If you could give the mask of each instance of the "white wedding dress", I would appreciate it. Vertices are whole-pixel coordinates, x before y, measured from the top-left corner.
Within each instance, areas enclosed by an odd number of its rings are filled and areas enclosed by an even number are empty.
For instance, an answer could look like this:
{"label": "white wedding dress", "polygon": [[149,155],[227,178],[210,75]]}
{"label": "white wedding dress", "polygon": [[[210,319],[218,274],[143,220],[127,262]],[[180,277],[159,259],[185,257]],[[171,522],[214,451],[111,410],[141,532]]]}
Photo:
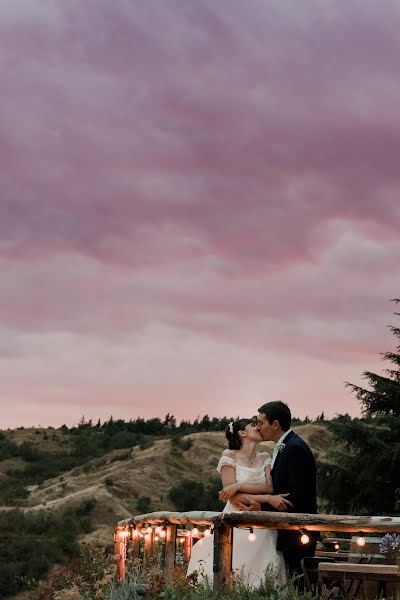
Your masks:
{"label": "white wedding dress", "polygon": [[[283,585],[286,581],[286,572],[284,560],[282,554],[276,550],[277,530],[255,529],[256,539],[252,542],[248,540],[249,530],[234,528],[233,533],[233,545],[232,568],[233,572],[241,576],[245,583],[254,588],[259,587],[267,568],[273,568],[277,585]],[[213,574],[213,535],[202,538],[194,544],[188,567],[187,576],[196,571],[202,576],[206,577],[212,584]],[[236,473],[236,481],[254,484],[266,484],[265,466],[271,463],[271,458],[267,458],[263,465],[258,467],[245,467],[235,462],[231,457],[222,456],[217,467],[219,474],[224,465],[234,466]],[[228,501],[224,508],[223,512],[232,512],[237,510]]]}

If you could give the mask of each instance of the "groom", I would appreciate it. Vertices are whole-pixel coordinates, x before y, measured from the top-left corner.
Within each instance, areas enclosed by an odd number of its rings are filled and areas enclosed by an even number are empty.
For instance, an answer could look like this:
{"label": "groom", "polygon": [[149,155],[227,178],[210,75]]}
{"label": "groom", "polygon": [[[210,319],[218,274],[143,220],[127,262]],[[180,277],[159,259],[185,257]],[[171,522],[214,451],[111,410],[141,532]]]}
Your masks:
{"label": "groom", "polygon": [[[261,510],[316,514],[317,510],[316,491],[316,466],[314,457],[308,445],[297,435],[291,430],[291,413],[289,407],[281,401],[273,401],[265,404],[259,408],[258,427],[264,441],[275,441],[275,446],[272,457],[271,470],[275,497],[268,503],[263,501],[262,497],[257,494],[257,501],[261,503]],[[307,544],[302,544],[299,532],[290,530],[278,530],[277,549],[282,552],[290,574],[302,574],[300,563],[301,559],[306,556],[313,556],[319,534],[315,532],[306,532],[310,540]],[[240,495],[241,506],[246,505],[246,510],[260,510],[260,505],[249,495]]]}

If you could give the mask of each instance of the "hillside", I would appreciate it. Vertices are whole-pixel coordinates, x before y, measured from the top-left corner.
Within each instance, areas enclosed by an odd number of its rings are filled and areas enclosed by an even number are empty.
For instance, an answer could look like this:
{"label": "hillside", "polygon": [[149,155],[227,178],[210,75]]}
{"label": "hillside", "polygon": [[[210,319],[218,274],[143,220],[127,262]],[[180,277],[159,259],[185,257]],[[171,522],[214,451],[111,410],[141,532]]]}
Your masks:
{"label": "hillside", "polygon": [[[192,433],[181,439],[192,447],[182,450],[169,439],[156,440],[150,447],[114,450],[36,485],[29,486],[30,494],[24,502],[24,510],[59,510],[78,503],[86,499],[95,499],[97,503],[93,515],[95,530],[83,538],[103,545],[110,544],[112,537],[112,527],[119,520],[139,512],[137,504],[141,497],[150,497],[151,510],[174,510],[175,508],[169,497],[169,490],[185,478],[205,482],[216,476],[215,468],[220,454],[226,446],[225,435],[220,432]],[[28,442],[40,450],[57,454],[66,451],[71,442],[57,431],[53,431],[50,436],[45,430],[28,429],[9,432],[10,437],[18,443]],[[318,424],[307,424],[294,428],[310,445],[316,455],[321,457],[333,447],[332,436],[325,426]],[[24,462],[21,458],[5,459],[0,462],[0,473],[5,473],[8,468],[23,468]],[[267,444],[260,444],[260,448],[271,446]]]}

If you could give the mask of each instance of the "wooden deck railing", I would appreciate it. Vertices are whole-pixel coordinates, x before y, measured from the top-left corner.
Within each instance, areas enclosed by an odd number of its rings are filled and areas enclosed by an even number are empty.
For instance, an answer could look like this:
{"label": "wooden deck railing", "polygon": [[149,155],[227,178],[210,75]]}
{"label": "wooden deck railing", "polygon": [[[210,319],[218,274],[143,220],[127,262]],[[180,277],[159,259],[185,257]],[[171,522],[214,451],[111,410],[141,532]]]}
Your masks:
{"label": "wooden deck railing", "polygon": [[237,512],[229,513],[192,511],[184,513],[168,512],[155,512],[137,516],[119,522],[114,535],[115,547],[115,554],[118,555],[119,576],[122,580],[125,576],[125,565],[128,546],[133,557],[139,556],[140,546],[143,547],[142,558],[146,566],[152,558],[155,540],[163,545],[163,568],[166,584],[172,581],[175,567],[177,540],[183,538],[184,557],[189,558],[193,537],[202,537],[204,533],[193,530],[183,530],[182,527],[205,527],[209,532],[212,527],[214,535],[214,590],[219,591],[229,588],[231,576],[232,552],[232,531],[233,527],[253,529],[261,528],[295,530],[304,535],[309,531],[321,531],[355,533],[361,536],[365,533],[400,533],[400,517],[382,516],[360,516],[264,512]]}

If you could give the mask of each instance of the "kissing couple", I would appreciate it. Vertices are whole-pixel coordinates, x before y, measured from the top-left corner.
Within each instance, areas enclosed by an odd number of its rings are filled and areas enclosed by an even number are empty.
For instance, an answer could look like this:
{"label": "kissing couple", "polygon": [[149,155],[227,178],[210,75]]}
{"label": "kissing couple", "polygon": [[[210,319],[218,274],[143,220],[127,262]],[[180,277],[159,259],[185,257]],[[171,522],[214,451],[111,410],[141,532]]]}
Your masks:
{"label": "kissing couple", "polygon": [[[258,409],[258,418],[230,421],[226,431],[228,449],[224,450],[218,463],[217,470],[220,474],[223,488],[219,494],[220,499],[226,503],[223,512],[245,511],[277,511],[315,514],[317,510],[316,489],[316,463],[309,446],[291,428],[291,412],[288,406],[279,400],[265,404]],[[235,528],[233,534],[232,570],[240,575],[250,587],[259,587],[268,568],[273,570],[277,585],[284,585],[288,575],[301,574],[301,558],[314,555],[318,533],[308,532],[309,542],[303,545],[298,531],[284,530],[256,529],[255,539],[244,529]],[[213,573],[213,540],[211,535],[193,546],[187,574],[197,571],[212,581]],[[275,445],[272,456],[266,452],[256,453],[256,446],[263,441],[274,441]]]}

